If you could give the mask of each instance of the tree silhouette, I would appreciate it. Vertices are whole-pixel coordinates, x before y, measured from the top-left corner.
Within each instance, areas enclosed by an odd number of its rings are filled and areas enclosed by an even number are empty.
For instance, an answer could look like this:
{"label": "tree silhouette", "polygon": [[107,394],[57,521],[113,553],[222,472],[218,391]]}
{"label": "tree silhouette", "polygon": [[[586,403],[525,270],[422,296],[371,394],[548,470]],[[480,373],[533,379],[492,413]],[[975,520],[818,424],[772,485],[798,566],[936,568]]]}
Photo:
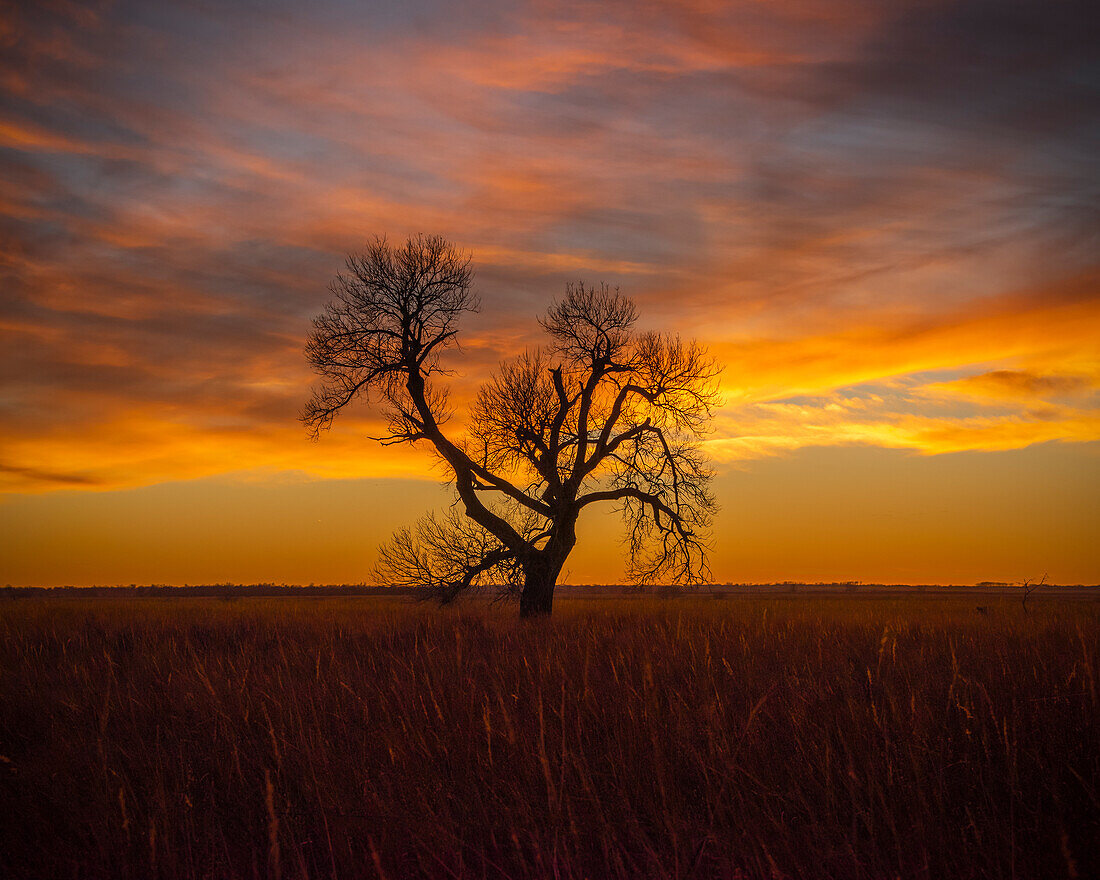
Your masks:
{"label": "tree silhouette", "polygon": [[451,413],[440,354],[456,343],[460,316],[480,308],[471,286],[470,258],[439,237],[419,236],[396,248],[380,237],[349,258],[331,287],[335,298],[315,320],[305,353],[321,380],[300,416],[315,439],[343,407],[360,397],[373,397],[389,415],[388,435],[376,439],[385,444],[427,444],[452,475],[458,503],[439,516],[429,514],[413,528],[400,531],[381,549],[377,573],[390,583],[423,588],[445,602],[475,585],[495,585],[519,596],[521,617],[551,613],[555,583],[577,540],[577,517],[592,504],[617,505],[627,526],[631,578],[637,581],[699,581],[708,576],[706,539],[715,503],[700,443],[717,401],[719,368],[700,345],[666,334],[636,331],[636,305],[616,290],[572,284],[539,322],[549,337],[547,346],[505,361],[478,393],[462,437],[443,432]]}

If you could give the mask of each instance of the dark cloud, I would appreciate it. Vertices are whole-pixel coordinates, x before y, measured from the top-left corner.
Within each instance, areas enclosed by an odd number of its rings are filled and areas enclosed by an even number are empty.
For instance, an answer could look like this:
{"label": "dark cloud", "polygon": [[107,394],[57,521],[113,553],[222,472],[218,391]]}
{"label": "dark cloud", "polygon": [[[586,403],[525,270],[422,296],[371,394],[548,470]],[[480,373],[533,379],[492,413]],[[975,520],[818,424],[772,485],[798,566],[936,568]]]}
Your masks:
{"label": "dark cloud", "polygon": [[85,487],[99,485],[100,481],[95,478],[84,475],[58,473],[31,468],[14,466],[10,466],[0,463],[0,485],[5,481],[5,477],[11,477],[31,483],[43,483],[74,487]]}
{"label": "dark cloud", "polygon": [[1048,398],[1087,394],[1096,387],[1095,379],[1081,375],[1046,375],[1028,371],[1010,370],[995,370],[946,383],[942,387],[961,393],[1013,398],[1023,396]]}
{"label": "dark cloud", "polygon": [[1093,4],[1083,0],[1037,3],[1030,0],[965,0],[917,7],[890,22],[864,45],[863,58],[841,69],[841,78],[852,84],[854,98],[888,96],[899,113],[921,113],[931,120],[949,121],[966,129],[985,126],[1007,126],[1041,134],[1051,127],[1077,127],[1100,109],[1100,70],[1095,49],[1100,39],[1100,28]]}

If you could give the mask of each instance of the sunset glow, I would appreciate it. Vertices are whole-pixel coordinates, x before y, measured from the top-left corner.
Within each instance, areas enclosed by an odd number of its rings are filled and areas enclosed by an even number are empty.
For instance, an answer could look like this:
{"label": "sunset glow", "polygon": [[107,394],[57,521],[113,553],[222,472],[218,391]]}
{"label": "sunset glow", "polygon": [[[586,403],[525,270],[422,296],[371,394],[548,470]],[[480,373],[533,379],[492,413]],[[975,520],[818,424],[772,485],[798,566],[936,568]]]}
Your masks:
{"label": "sunset glow", "polygon": [[[313,380],[301,349],[343,258],[374,235],[441,234],[472,255],[482,310],[465,322],[451,390],[458,419],[498,361],[542,342],[536,319],[572,280],[615,285],[638,303],[642,325],[700,339],[724,366],[721,409],[706,445],[719,475],[713,568],[716,581],[851,580],[923,584],[1048,577],[1056,583],[1100,582],[1100,260],[1100,140],[1092,5],[1081,2],[709,2],[452,4],[422,0],[409,3],[43,3],[0,6],[0,228],[4,295],[0,299],[0,584],[256,581],[359,582],[368,576],[378,541],[445,498],[427,452],[371,442],[385,428],[366,404],[348,412],[315,444],[296,419]],[[615,519],[594,515],[569,567],[572,583],[621,579]]]}

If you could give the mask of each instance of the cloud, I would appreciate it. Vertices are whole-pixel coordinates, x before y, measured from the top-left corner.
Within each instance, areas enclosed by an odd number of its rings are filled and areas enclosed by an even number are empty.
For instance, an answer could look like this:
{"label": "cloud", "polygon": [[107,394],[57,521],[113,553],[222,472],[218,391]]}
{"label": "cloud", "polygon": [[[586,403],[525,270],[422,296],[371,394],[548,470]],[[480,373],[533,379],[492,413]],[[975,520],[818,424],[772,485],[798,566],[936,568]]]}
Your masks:
{"label": "cloud", "polygon": [[[415,472],[416,455],[372,452],[362,440],[374,416],[354,415],[321,448],[304,446],[294,417],[311,381],[299,350],[343,255],[374,233],[441,232],[473,252],[485,310],[468,324],[458,406],[499,359],[539,341],[534,319],[570,280],[608,281],[638,299],[645,324],[701,337],[726,364],[727,406],[713,447],[736,457],[813,444],[869,443],[931,451],[1091,437],[1089,388],[1095,388],[1097,207],[1091,17],[1081,4],[798,2],[783,3],[499,4],[475,12],[433,2],[395,5],[196,4],[8,5],[1,14],[0,265],[5,287],[0,323],[11,342],[0,353],[0,450],[21,489],[61,485],[48,475],[85,474],[105,487],[195,476],[251,465],[325,475]],[[820,399],[801,411],[783,402],[800,395]],[[880,402],[845,391],[873,383]],[[1051,416],[1035,399],[1073,403]]]}
{"label": "cloud", "polygon": [[1004,451],[1052,441],[1084,443],[1100,440],[1100,415],[1097,411],[1068,407],[1031,408],[995,415],[924,415],[919,397],[895,399],[896,407],[852,405],[839,393],[799,404],[758,404],[731,409],[721,415],[719,435],[706,442],[708,451],[717,462],[731,463],[784,454],[808,447],[865,446],[907,450],[926,455],[979,451]]}
{"label": "cloud", "polygon": [[25,486],[57,485],[64,488],[98,486],[98,481],[85,475],[66,473],[57,473],[25,467],[10,466],[0,463],[0,486],[7,484],[12,488],[21,488]]}
{"label": "cloud", "polygon": [[793,333],[785,339],[752,337],[712,342],[711,349],[727,366],[723,379],[732,400],[773,400],[797,394],[814,394],[861,383],[939,370],[1024,360],[1044,365],[1044,372],[1095,372],[1095,353],[1100,333],[1100,303],[1095,296],[1098,275],[1091,273],[1050,284],[1022,289],[932,313],[877,315],[875,321],[818,334]]}
{"label": "cloud", "polygon": [[1097,379],[1079,375],[1046,375],[1020,370],[996,370],[947,382],[928,385],[926,391],[970,397],[1016,400],[1029,397],[1042,398],[1085,395],[1097,388]]}

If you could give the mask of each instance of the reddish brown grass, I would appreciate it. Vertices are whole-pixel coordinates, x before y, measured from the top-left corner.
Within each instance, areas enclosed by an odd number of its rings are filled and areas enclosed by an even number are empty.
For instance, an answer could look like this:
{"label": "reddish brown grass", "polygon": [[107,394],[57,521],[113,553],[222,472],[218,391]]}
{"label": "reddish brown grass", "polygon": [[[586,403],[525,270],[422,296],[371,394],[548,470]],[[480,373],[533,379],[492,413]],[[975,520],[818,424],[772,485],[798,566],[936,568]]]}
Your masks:
{"label": "reddish brown grass", "polygon": [[1100,735],[1096,675],[1100,604],[1083,600],[1036,600],[1026,615],[1017,600],[981,599],[988,613],[977,615],[973,599],[887,598],[564,600],[552,621],[522,624],[507,610],[471,605],[447,611],[375,599],[131,600],[20,600],[0,607],[0,873],[7,877],[560,877],[894,878],[1100,876],[1095,840],[1100,840]]}

